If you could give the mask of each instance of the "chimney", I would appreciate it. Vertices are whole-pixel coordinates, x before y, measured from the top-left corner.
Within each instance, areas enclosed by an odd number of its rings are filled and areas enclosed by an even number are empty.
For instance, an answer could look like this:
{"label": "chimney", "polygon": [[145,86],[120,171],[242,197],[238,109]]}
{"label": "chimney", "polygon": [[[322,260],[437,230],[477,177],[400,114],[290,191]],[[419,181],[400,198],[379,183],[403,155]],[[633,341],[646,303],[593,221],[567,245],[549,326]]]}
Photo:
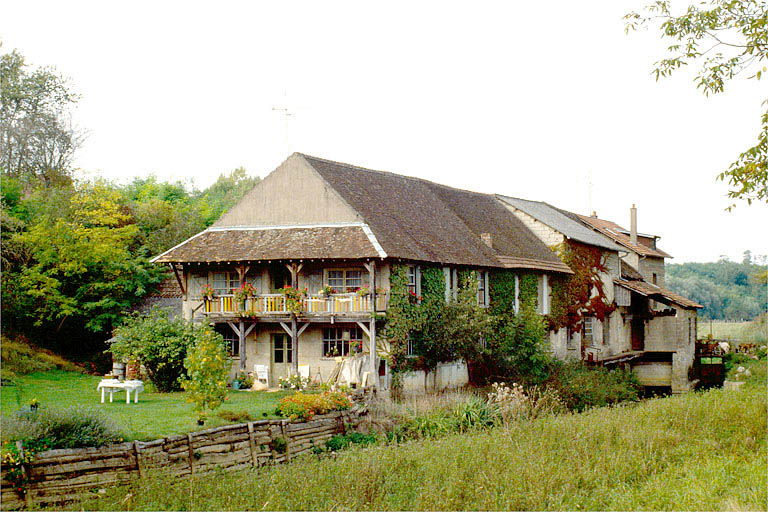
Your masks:
{"label": "chimney", "polygon": [[492,248],[493,247],[492,242],[492,237],[491,233],[481,233],[480,237],[485,244]]}
{"label": "chimney", "polygon": [[631,213],[630,234],[630,240],[632,244],[638,244],[637,223],[637,210],[634,203],[630,209]]}
{"label": "chimney", "polygon": [[597,218],[596,210],[595,212],[593,209],[591,216],[593,218]]}

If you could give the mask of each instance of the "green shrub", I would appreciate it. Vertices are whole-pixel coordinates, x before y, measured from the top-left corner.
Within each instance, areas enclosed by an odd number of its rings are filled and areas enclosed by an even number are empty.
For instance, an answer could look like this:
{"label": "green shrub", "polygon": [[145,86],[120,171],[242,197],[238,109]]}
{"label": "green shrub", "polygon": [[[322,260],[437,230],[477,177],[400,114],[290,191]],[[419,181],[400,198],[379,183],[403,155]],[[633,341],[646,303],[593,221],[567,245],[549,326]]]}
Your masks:
{"label": "green shrub", "polygon": [[115,335],[110,350],[119,361],[138,360],[146,368],[149,378],[159,392],[177,391],[181,389],[181,383],[185,375],[184,362],[188,348],[194,344],[197,329],[190,323],[181,318],[169,318],[167,312],[159,308],[155,308],[145,315],[137,313],[125,319],[122,325],[114,330]]}
{"label": "green shrub", "polygon": [[223,403],[226,396],[227,377],[231,366],[222,336],[214,331],[208,325],[196,331],[196,339],[193,346],[189,350],[183,364],[189,378],[183,382],[183,387],[187,392],[187,400],[194,404],[194,409],[198,415],[198,420],[204,420],[208,412],[216,409]]}
{"label": "green shrub", "polygon": [[[358,432],[353,432],[347,434],[334,436],[326,442],[326,447],[327,451],[338,451],[355,444],[362,445],[367,445],[376,443],[378,439],[377,433],[371,432],[366,434]],[[315,450],[319,452],[323,450]]]}
{"label": "green shrub", "polygon": [[620,369],[608,370],[602,367],[593,367],[587,366],[582,363],[554,363],[551,375],[544,383],[548,386],[555,389],[568,409],[580,412],[593,407],[598,407],[628,401],[637,400],[642,387],[633,372]]}
{"label": "green shrub", "polygon": [[98,410],[81,407],[63,409],[43,407],[34,412],[28,410],[20,411],[14,416],[8,419],[3,418],[2,430],[4,441],[24,440],[31,442],[45,442],[50,449],[65,448],[96,447],[115,442],[122,441],[123,435],[116,425]]}

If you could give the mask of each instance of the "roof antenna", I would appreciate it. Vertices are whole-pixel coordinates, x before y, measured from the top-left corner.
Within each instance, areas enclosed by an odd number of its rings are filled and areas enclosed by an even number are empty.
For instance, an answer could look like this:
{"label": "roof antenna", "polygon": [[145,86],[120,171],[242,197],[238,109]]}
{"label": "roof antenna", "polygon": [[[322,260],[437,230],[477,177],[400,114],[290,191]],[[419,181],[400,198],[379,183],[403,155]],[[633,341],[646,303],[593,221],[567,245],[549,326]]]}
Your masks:
{"label": "roof antenna", "polygon": [[288,105],[287,96],[287,91],[283,90],[283,107],[273,107],[272,109],[273,111],[282,112],[284,116],[284,136],[285,152],[282,158],[284,158],[290,155],[290,146],[291,146],[289,138],[289,118],[294,115],[289,109]]}

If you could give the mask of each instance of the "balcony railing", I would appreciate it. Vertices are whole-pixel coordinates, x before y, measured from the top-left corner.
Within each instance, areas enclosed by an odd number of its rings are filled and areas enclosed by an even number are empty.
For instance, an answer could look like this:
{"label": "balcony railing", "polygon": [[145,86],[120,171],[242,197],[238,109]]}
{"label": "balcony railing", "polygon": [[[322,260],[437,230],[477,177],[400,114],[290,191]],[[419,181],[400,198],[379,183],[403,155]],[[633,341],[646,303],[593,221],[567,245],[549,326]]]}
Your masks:
{"label": "balcony railing", "polygon": [[[286,306],[285,296],[281,294],[262,294],[247,299],[243,302],[235,299],[234,295],[221,295],[209,300],[205,300],[204,309],[206,313],[236,313],[269,314],[286,314],[290,313]],[[356,293],[347,293],[345,294],[334,294],[328,297],[316,295],[306,297],[302,299],[302,312],[306,314],[326,314],[372,312],[372,296],[362,296]],[[387,306],[387,296],[383,294],[376,294],[376,311],[385,311]]]}

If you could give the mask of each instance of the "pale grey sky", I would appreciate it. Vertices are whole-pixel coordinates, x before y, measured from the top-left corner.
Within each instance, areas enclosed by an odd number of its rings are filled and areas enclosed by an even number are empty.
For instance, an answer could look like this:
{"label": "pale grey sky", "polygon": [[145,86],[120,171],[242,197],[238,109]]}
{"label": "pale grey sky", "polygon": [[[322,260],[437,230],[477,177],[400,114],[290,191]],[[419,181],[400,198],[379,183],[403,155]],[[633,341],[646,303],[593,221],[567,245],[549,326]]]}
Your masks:
{"label": "pale grey sky", "polygon": [[[580,213],[594,211],[628,228],[630,203],[638,204],[639,230],[661,235],[660,247],[676,257],[672,262],[716,260],[722,253],[739,260],[744,249],[768,255],[768,206],[740,204],[733,213],[724,212],[727,187],[714,177],[757,139],[761,101],[768,97],[768,82],[740,79],[728,85],[728,93],[705,99],[692,82],[692,69],[657,84],[649,72],[665,45],[654,31],[625,36],[622,15],[645,2],[359,2],[75,2],[4,2],[0,24],[4,52],[17,47],[33,65],[55,65],[82,95],[75,121],[90,134],[76,161],[81,168],[120,181],[153,173],[162,179],[192,180],[199,188],[209,185],[219,173],[243,166],[252,174],[264,176],[294,151],[373,168],[421,177],[456,187],[540,200]],[[283,106],[292,113],[286,127]]]}

